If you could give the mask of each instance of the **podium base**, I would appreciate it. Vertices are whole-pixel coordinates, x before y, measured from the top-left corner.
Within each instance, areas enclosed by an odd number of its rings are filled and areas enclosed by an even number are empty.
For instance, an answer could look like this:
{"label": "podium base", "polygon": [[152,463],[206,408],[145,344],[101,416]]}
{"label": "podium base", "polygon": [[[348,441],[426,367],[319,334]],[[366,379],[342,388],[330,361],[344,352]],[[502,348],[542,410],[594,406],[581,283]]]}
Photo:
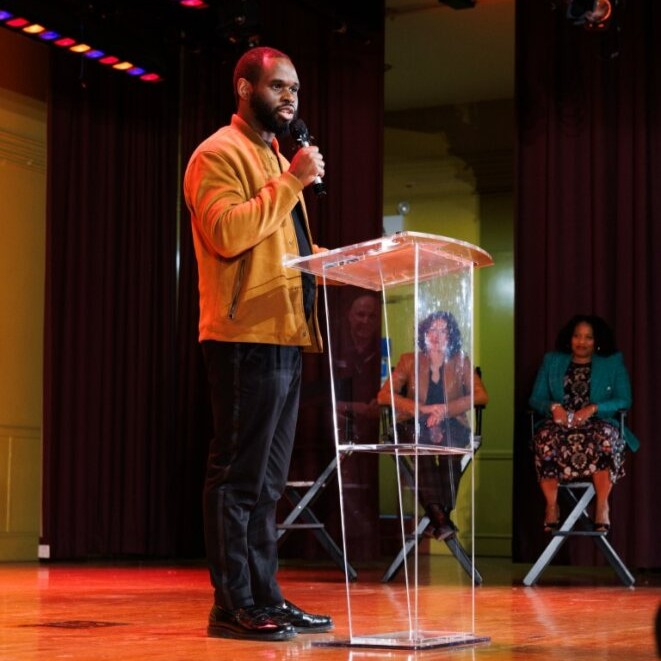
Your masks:
{"label": "podium base", "polygon": [[476,635],[468,633],[438,632],[419,632],[415,634],[405,631],[403,632],[384,633],[371,635],[355,636],[346,640],[335,640],[314,642],[312,646],[323,647],[348,647],[383,648],[409,650],[417,650],[437,648],[447,648],[473,645],[491,642],[489,637]]}

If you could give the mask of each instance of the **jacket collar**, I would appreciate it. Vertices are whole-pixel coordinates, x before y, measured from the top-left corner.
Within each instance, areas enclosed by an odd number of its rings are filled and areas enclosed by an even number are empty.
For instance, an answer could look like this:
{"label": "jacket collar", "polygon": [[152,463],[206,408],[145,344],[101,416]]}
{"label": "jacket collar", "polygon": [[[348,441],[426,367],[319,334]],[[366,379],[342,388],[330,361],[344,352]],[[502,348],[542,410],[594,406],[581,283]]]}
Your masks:
{"label": "jacket collar", "polygon": [[236,113],[232,115],[231,122],[232,127],[236,129],[257,146],[263,148],[271,147],[279,155],[279,143],[276,137],[269,146],[261,137],[245,120]]}

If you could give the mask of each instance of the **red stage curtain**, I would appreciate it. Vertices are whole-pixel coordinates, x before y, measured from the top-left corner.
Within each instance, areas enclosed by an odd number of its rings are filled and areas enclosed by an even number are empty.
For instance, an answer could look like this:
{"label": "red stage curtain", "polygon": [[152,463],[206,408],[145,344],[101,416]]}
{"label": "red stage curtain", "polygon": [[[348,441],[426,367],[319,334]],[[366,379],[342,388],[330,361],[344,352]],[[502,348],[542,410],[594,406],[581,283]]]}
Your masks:
{"label": "red stage curtain", "polygon": [[[525,410],[535,374],[545,351],[552,349],[556,331],[576,312],[595,312],[612,323],[632,379],[634,401],[628,422],[643,444],[640,451],[626,460],[627,475],[614,489],[611,505],[612,543],[631,567],[657,567],[661,565],[661,533],[656,519],[661,490],[655,468],[661,460],[655,411],[656,385],[661,368],[660,334],[661,330],[661,283],[657,250],[661,240],[661,127],[661,60],[658,46],[661,29],[661,6],[653,0],[619,3],[618,20],[600,35],[574,25],[566,18],[562,3],[517,2],[516,74],[518,137],[516,240],[516,374],[517,430],[515,442],[513,559],[531,562],[542,548],[543,501],[534,477]],[[565,545],[561,562],[590,563],[598,557],[590,540]]]}
{"label": "red stage curtain", "polygon": [[43,542],[49,545],[53,559],[170,552],[169,509],[174,438],[173,434],[176,276],[174,257],[176,242],[175,209],[178,185],[176,169],[176,102],[169,87],[143,85],[90,64],[87,71],[69,55],[52,58],[48,134],[47,263],[45,340]]}
{"label": "red stage curtain", "polygon": [[[210,424],[205,377],[197,340],[197,276],[188,216],[180,196],[182,171],[195,145],[227,120],[234,108],[230,74],[238,54],[211,47],[181,52],[180,69],[160,85],[149,86],[89,64],[82,78],[79,61],[68,55],[54,55],[49,120],[49,174],[45,350],[43,543],[50,545],[52,559],[122,556],[193,556],[202,555],[201,494]],[[302,84],[300,112],[327,158],[327,197],[307,200],[316,243],[332,248],[379,236],[382,223],[383,1],[371,0],[357,8],[374,29],[339,33],[329,14],[308,3],[261,3],[262,42],[287,52],[295,62]],[[333,440],[319,435],[319,420],[302,412],[297,441],[314,452],[296,452],[292,472],[317,474],[324,465]],[[327,387],[327,355],[305,358],[305,386]],[[363,510],[378,518],[375,488]],[[369,466],[376,485],[376,463]]]}

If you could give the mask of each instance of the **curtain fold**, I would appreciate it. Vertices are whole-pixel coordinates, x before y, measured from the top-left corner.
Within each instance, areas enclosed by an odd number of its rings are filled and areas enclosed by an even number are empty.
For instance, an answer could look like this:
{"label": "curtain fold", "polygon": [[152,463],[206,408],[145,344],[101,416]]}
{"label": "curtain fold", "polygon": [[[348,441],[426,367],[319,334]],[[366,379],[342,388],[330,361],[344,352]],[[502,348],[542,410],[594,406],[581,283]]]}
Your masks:
{"label": "curtain fold", "polygon": [[97,555],[170,553],[172,544],[168,529],[169,474],[171,469],[174,354],[175,276],[174,262],[176,178],[170,164],[176,161],[176,115],[170,88],[126,83],[117,74],[90,67],[82,77],[79,63],[69,57],[53,56],[49,105],[49,161],[47,207],[47,265],[45,339],[43,543],[50,545],[51,557],[66,558]]}
{"label": "curtain fold", "polygon": [[[661,536],[655,522],[655,505],[661,498],[653,467],[659,460],[659,447],[656,443],[653,407],[655,375],[661,367],[657,338],[661,327],[661,293],[655,247],[661,237],[661,211],[658,181],[661,164],[659,114],[661,63],[657,44],[661,25],[661,10],[652,0],[619,3],[615,21],[605,33],[592,33],[571,24],[560,5],[517,0],[516,80],[518,117],[516,247],[516,392],[517,418],[514,457],[513,558],[518,561],[533,561],[545,544],[542,533],[543,501],[534,477],[525,410],[532,383],[544,352],[552,349],[557,330],[576,312],[597,312],[613,326],[632,379],[634,402],[627,421],[643,443],[640,452],[627,456],[627,475],[613,490],[611,505],[612,531],[609,538],[624,560],[634,567],[657,567],[661,565]],[[580,564],[602,562],[591,540],[573,541],[562,550],[559,561]]]}

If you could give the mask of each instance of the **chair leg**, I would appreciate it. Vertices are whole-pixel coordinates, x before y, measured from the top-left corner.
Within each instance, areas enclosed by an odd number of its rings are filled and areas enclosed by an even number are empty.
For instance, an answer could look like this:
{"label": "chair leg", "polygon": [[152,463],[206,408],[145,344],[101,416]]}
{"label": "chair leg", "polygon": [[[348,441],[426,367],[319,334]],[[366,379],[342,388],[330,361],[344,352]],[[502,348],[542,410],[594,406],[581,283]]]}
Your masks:
{"label": "chair leg", "polygon": [[326,468],[309,488],[302,498],[295,489],[288,489],[285,494],[294,496],[294,508],[280,525],[281,534],[300,516],[301,512],[305,511],[317,498],[325,488],[329,480],[336,475],[337,459],[333,458]]}
{"label": "chair leg", "polygon": [[[551,561],[567,538],[571,536],[590,536],[601,551],[625,586],[630,587],[634,585],[635,579],[603,534],[597,533],[592,530],[586,532],[574,529],[579,520],[589,524],[590,518],[587,513],[586,508],[595,496],[595,488],[591,483],[583,485],[566,485],[568,495],[575,505],[557,532],[553,533],[553,537],[538,559],[523,580],[524,585],[531,586],[535,584],[542,573]],[[583,489],[583,493],[578,498],[574,490]]]}
{"label": "chair leg", "polygon": [[[311,526],[310,528],[320,544],[339,567],[345,570],[345,556],[340,548],[329,534],[325,527],[312,511],[306,508],[300,511],[299,516]],[[347,560],[346,563],[346,572],[349,580],[354,581],[357,579],[357,572]],[[289,496],[292,497],[294,493],[290,492]]]}
{"label": "chair leg", "polygon": [[[331,479],[336,476],[337,458],[334,457],[317,479],[310,485],[302,496],[294,486],[287,486],[284,495],[294,507],[285,519],[278,526],[278,544],[282,543],[291,531],[295,529],[306,528],[312,531],[319,542],[337,565],[345,571],[349,580],[353,581],[357,580],[357,572],[346,559],[342,551],[329,534],[324,525],[316,516],[310,508],[326,487]],[[299,516],[306,524],[295,524]]]}
{"label": "chair leg", "polygon": [[535,584],[541,574],[556,554],[561,546],[566,541],[566,537],[562,536],[554,536],[537,560],[533,566],[526,575],[523,580],[523,584],[526,586],[531,586]]}
{"label": "chair leg", "polygon": [[461,565],[470,578],[473,579],[476,585],[481,585],[483,581],[482,577],[475,566],[470,555],[468,554],[455,535],[445,540],[444,541],[452,553]]}
{"label": "chair leg", "polygon": [[624,585],[631,588],[635,583],[635,578],[624,564],[607,539],[603,536],[597,536],[594,540]]}
{"label": "chair leg", "polygon": [[388,582],[392,579],[403,564],[413,548],[419,541],[424,531],[430,523],[429,518],[425,515],[420,520],[415,532],[411,535],[409,539],[405,540],[400,550],[382,577],[382,582]]}
{"label": "chair leg", "polygon": [[[420,520],[414,534],[410,538],[406,540],[402,547],[382,577],[382,582],[389,582],[393,578],[404,562],[415,545],[419,541],[431,520],[425,515]],[[473,579],[477,585],[481,585],[483,581],[482,577],[473,564],[471,556],[468,554],[455,535],[444,540],[444,541],[451,552],[471,579]]]}
{"label": "chair leg", "polygon": [[527,586],[531,586],[535,584],[542,573],[555,556],[571,532],[574,526],[594,496],[594,488],[590,483],[585,490],[570,513],[563,522],[559,530],[553,535],[551,540],[528,573],[524,576],[523,584]]}

